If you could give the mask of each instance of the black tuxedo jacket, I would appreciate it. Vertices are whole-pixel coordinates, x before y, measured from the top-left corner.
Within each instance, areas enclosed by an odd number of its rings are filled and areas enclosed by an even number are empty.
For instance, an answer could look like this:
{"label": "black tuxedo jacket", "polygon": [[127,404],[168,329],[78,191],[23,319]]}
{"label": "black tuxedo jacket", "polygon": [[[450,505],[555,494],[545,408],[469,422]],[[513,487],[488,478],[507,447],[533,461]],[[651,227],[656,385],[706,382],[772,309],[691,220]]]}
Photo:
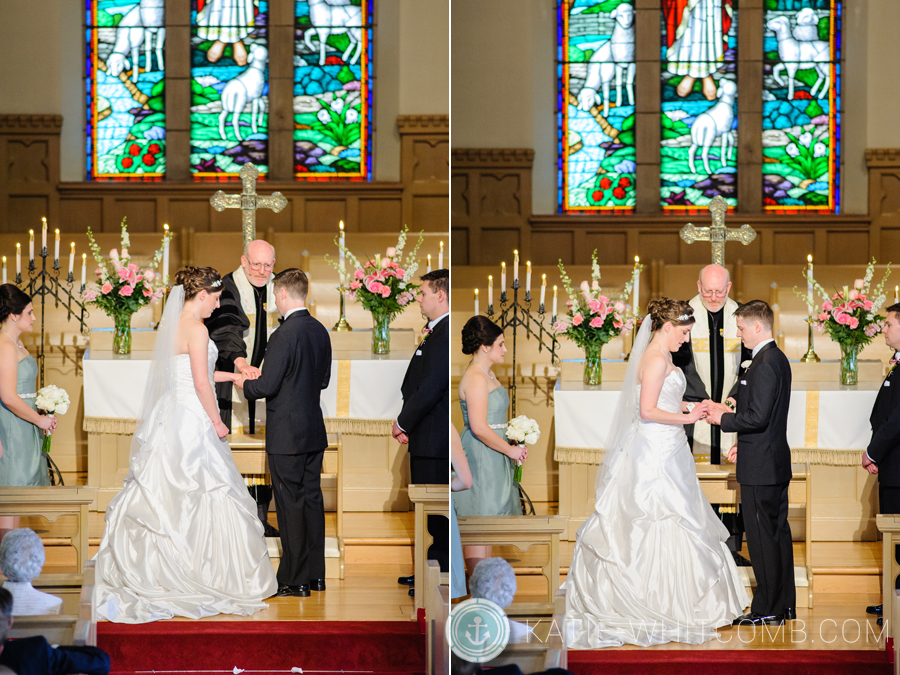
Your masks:
{"label": "black tuxedo jacket", "polygon": [[900,486],[900,375],[897,374],[900,368],[895,367],[888,375],[878,393],[870,417],[872,429],[872,437],[867,449],[868,454],[878,467],[878,479],[882,485],[893,487]]}
{"label": "black tuxedo jacket", "polygon": [[789,361],[775,343],[771,342],[760,349],[747,370],[739,375],[736,398],[736,412],[723,414],[721,420],[722,431],[738,433],[737,479],[740,484],[760,486],[773,485],[789,482],[792,476],[791,467],[791,454],[787,439],[787,423],[792,381]]}
{"label": "black tuxedo jacket", "polygon": [[332,354],[329,334],[326,328],[305,310],[298,310],[290,315],[268,340],[262,371],[258,379],[245,381],[244,392],[247,398],[266,398],[266,450],[268,454],[295,455],[325,451],[328,441],[320,401],[321,390],[327,388],[330,379]]}
{"label": "black tuxedo jacket", "polygon": [[[681,346],[678,352],[673,353],[673,363],[682,369],[686,381],[686,385],[682,400],[692,402],[699,402],[712,398],[700,376],[695,364],[691,341],[690,340]],[[741,345],[741,362],[752,359],[752,351]],[[734,388],[729,392],[723,391],[723,399],[736,394],[739,383],[736,383]],[[695,329],[702,332],[705,326],[697,328],[695,323]]]}
{"label": "black tuxedo jacket", "polygon": [[110,657],[102,650],[95,647],[81,647],[61,646],[55,649],[50,646],[44,637],[39,636],[8,641],[0,654],[0,664],[9,667],[18,675],[70,675],[83,673],[85,675],[107,675],[110,670]]}
{"label": "black tuxedo jacket", "polygon": [[397,422],[409,437],[409,452],[414,457],[449,458],[449,315],[438,322],[431,333],[418,347],[409,365],[401,387],[403,406]]}

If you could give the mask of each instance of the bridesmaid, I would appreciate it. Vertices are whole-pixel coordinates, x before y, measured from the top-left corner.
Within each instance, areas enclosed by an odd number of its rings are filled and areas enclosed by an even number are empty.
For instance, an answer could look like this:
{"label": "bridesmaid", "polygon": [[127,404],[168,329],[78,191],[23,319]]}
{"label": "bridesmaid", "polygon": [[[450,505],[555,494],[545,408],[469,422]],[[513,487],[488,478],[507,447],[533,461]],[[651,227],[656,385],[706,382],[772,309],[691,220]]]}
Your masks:
{"label": "bridesmaid", "polygon": [[[485,316],[471,317],[462,330],[462,352],[472,355],[472,361],[462,377],[459,387],[459,398],[465,424],[461,438],[472,474],[473,487],[453,498],[458,516],[522,515],[518,491],[513,479],[516,463],[524,461],[527,456],[527,446],[509,446],[505,434],[508,418],[509,396],[492,371],[492,367],[503,363],[506,348],[502,330]],[[467,568],[470,572],[479,561],[491,556],[491,546],[470,546],[463,549]]]}
{"label": "bridesmaid", "polygon": [[[451,508],[450,519],[450,528],[451,540],[450,544],[451,558],[451,600],[467,595],[463,554],[460,535],[455,508]],[[453,473],[451,480],[451,506],[454,501],[452,493],[465,491],[472,487],[472,477],[468,462],[457,431],[451,421],[450,425],[451,465]]]}
{"label": "bridesmaid", "polygon": [[[43,432],[52,432],[56,426],[56,418],[41,415],[35,410],[37,363],[23,345],[20,336],[31,331],[35,319],[31,299],[14,284],[2,284],[0,288],[0,446],[4,447],[0,461],[0,486],[31,486],[50,485],[47,462],[41,450]],[[0,518],[0,532],[18,527],[17,518]]]}

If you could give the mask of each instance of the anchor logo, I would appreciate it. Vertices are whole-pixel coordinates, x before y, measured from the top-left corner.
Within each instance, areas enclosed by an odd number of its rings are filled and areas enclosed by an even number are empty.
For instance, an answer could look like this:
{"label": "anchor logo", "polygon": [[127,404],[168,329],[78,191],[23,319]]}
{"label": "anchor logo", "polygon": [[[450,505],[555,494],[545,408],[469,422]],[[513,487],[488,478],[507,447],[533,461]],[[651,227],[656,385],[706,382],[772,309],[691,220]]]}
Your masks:
{"label": "anchor logo", "polygon": [[[473,640],[468,630],[465,633],[465,637],[474,645],[478,646],[482,645],[490,638],[490,634],[487,630],[485,626],[482,626],[483,620],[481,616],[475,616],[473,620],[475,624],[467,624],[469,628],[475,627],[475,639]],[[479,640],[479,631],[483,628],[485,628],[485,633],[483,638]]]}

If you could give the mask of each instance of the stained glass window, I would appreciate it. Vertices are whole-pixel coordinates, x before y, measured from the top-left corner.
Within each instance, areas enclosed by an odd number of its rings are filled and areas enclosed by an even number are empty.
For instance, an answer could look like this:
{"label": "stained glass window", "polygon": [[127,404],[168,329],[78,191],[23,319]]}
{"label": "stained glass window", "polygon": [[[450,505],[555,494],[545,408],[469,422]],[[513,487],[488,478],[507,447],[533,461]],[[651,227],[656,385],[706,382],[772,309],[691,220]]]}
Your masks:
{"label": "stained glass window", "polygon": [[661,31],[662,35],[661,54],[661,138],[660,167],[661,202],[664,212],[690,212],[704,208],[717,195],[721,195],[730,207],[737,206],[737,12],[732,0],[662,0]]}
{"label": "stained glass window", "polygon": [[86,176],[88,180],[159,180],[165,173],[165,142],[166,138],[164,76],[165,43],[164,0],[86,0]]}
{"label": "stained glass window", "polygon": [[190,118],[191,170],[196,178],[204,179],[234,178],[245,162],[253,162],[264,176],[268,171],[268,0],[192,0],[191,77],[192,101]]}
{"label": "stained glass window", "polygon": [[764,208],[769,211],[831,213],[839,213],[840,120],[841,114],[841,0],[767,0],[765,6],[763,101],[763,188]]}
{"label": "stained glass window", "polygon": [[635,118],[634,95],[635,63],[635,16],[633,3],[623,0],[558,0],[558,177],[560,210],[565,213],[586,212],[629,213],[635,207]]}
{"label": "stained glass window", "polygon": [[297,0],[295,5],[294,108],[294,171],[297,178],[319,180],[342,179],[369,180],[371,176],[372,106],[372,0]]}

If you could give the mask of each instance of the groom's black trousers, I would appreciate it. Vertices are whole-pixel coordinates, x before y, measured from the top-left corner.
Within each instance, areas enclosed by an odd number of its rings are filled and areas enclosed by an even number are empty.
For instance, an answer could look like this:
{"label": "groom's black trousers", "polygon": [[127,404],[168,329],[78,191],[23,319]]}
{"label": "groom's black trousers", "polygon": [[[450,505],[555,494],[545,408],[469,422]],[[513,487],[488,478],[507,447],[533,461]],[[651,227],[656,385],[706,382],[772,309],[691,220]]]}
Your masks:
{"label": "groom's black trousers", "polygon": [[307,584],[312,580],[325,579],[325,522],[323,498],[321,488],[321,473],[324,451],[295,455],[268,455],[269,466],[272,478],[280,536],[283,551],[276,577],[279,585],[296,585]]}
{"label": "groom's black trousers", "polygon": [[788,483],[763,486],[741,485],[741,503],[744,513],[744,523],[749,554],[757,584],[750,611],[765,615],[783,614],[787,608],[796,608],[792,539],[788,519]]}

